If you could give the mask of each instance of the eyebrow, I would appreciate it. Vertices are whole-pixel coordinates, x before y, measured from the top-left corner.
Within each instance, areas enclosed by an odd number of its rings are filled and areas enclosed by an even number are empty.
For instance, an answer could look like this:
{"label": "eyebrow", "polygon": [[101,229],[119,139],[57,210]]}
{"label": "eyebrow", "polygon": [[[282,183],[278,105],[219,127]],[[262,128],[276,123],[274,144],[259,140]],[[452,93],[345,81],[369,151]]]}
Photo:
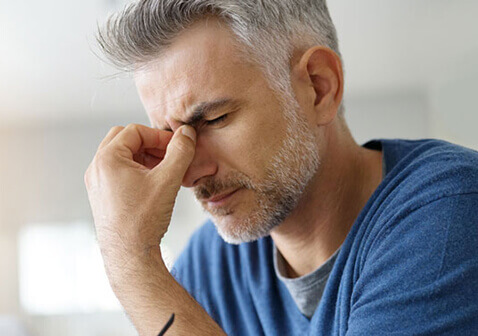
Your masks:
{"label": "eyebrow", "polygon": [[[241,104],[239,100],[230,98],[222,98],[207,102],[202,102],[192,107],[192,111],[189,115],[189,117],[182,123],[194,127],[196,127],[199,122],[206,119],[210,114],[219,109],[227,107],[238,108]],[[163,130],[171,131],[170,127]]]}

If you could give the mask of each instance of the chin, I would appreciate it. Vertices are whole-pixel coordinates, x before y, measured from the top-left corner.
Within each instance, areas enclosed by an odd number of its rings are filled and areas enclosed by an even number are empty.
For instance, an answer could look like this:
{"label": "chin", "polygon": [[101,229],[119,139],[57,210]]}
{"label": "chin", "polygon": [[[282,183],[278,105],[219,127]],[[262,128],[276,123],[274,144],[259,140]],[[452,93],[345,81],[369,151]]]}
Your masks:
{"label": "chin", "polygon": [[273,227],[271,227],[270,222],[260,220],[255,216],[250,214],[241,217],[234,213],[223,216],[213,216],[213,221],[221,238],[227,243],[236,245],[255,241],[266,236],[268,236]]}

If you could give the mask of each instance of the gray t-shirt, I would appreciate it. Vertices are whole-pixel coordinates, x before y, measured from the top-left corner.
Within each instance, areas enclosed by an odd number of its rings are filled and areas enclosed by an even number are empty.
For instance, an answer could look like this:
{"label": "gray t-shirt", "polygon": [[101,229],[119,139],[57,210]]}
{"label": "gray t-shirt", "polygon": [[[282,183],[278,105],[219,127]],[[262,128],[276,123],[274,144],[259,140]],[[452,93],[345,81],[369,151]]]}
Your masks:
{"label": "gray t-shirt", "polygon": [[285,261],[275,245],[273,255],[275,272],[278,278],[282,281],[289,291],[297,306],[301,313],[310,319],[315,311],[319,303],[323,293],[327,280],[332,269],[340,248],[323,264],[319,268],[312,272],[303,276],[296,278],[286,278]]}

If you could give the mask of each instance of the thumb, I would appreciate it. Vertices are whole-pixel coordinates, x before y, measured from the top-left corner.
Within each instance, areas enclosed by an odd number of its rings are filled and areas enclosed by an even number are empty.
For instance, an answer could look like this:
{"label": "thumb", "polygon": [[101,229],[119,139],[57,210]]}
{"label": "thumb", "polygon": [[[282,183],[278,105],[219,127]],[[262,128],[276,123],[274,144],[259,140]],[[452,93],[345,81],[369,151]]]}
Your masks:
{"label": "thumb", "polygon": [[167,176],[168,182],[178,187],[179,188],[182,182],[184,176],[194,157],[196,141],[196,133],[194,128],[188,125],[184,125],[177,129],[170,141],[167,147],[165,156],[161,163],[154,168],[153,171],[158,171],[159,175]]}

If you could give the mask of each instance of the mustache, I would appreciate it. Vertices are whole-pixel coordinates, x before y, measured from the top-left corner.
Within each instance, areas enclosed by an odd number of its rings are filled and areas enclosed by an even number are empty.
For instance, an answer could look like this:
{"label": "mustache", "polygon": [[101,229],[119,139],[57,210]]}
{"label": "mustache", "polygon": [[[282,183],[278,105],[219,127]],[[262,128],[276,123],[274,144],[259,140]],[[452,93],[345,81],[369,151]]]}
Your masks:
{"label": "mustache", "polygon": [[231,172],[226,176],[222,179],[216,178],[210,178],[206,179],[203,183],[193,189],[194,195],[198,200],[207,199],[215,195],[222,193],[226,191],[230,191],[243,188],[248,189],[256,189],[250,178],[246,175],[242,173],[238,172]]}

